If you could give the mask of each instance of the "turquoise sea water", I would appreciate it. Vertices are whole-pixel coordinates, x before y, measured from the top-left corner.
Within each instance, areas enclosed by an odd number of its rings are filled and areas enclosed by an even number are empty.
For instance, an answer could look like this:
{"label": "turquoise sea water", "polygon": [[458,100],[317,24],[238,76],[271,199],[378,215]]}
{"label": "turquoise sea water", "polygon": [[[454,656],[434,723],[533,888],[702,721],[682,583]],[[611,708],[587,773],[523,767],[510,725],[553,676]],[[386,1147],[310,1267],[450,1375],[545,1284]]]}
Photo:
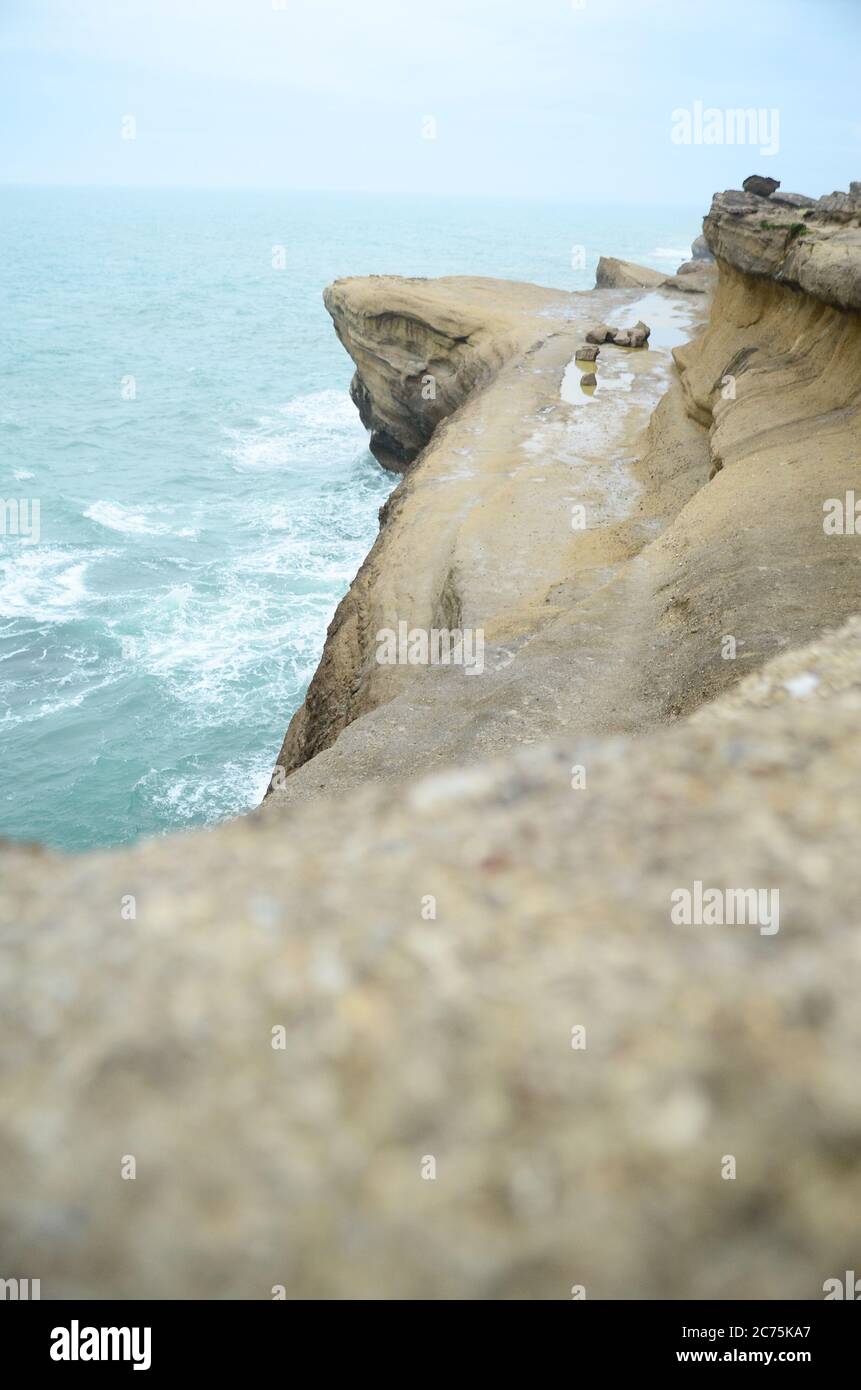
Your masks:
{"label": "turquoise sea water", "polygon": [[[319,297],[326,282],[346,274],[483,274],[575,289],[592,287],[598,255],[611,253],[672,271],[700,229],[700,209],[641,209],[277,193],[3,189],[0,195],[0,498],[25,503],[18,535],[7,513],[0,529],[0,835],[72,849],[117,843],[242,812],[260,801],[284,733],[319,659],[328,620],[376,535],[378,509],[396,480],[374,462],[347,391],[351,370]],[[40,503],[38,538],[24,536],[33,501]]]}

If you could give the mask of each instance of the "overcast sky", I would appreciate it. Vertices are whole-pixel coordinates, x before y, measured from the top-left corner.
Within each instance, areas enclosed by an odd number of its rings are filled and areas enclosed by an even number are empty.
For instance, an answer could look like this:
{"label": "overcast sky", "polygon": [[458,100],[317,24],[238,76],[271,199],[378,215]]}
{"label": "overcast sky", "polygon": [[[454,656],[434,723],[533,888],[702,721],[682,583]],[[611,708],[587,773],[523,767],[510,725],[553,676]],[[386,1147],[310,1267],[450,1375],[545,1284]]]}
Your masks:
{"label": "overcast sky", "polygon": [[[775,174],[787,189],[819,194],[861,179],[861,105],[857,70],[861,51],[861,0],[428,0],[0,0],[0,182],[290,188],[406,192],[503,194],[594,201],[704,202],[718,188],[736,186],[750,172]],[[777,154],[722,144],[674,144],[672,112],[702,106],[779,112]]]}

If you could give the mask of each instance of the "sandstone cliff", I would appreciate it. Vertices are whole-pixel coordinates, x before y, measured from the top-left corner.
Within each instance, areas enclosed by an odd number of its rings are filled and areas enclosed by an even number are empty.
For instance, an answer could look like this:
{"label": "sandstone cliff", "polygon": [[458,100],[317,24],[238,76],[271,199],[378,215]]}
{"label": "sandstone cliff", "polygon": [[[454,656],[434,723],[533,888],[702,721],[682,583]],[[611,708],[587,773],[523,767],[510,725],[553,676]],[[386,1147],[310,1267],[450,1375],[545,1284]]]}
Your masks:
{"label": "sandstone cliff", "polygon": [[[464,344],[452,349],[452,375],[478,385],[439,426],[386,507],[380,537],[333,621],[320,668],[284,742],[273,799],[284,801],[476,757],[567,729],[585,733],[640,732],[693,710],[776,653],[808,640],[857,611],[854,537],[825,534],[822,505],[856,484],[861,364],[859,316],[850,309],[861,255],[852,252],[859,229],[816,208],[809,242],[789,232],[798,211],[743,192],[717,196],[704,230],[718,261],[717,290],[705,331],[673,349],[677,371],[667,380],[668,345],[692,333],[710,296],[682,296],[669,280],[649,293],[617,289],[531,301],[525,287],[494,287],[494,322],[504,321],[504,359],[489,366],[486,338],[474,325],[481,306],[471,281],[466,295],[478,364],[465,371]],[[385,305],[391,295],[405,320],[450,321],[454,282],[346,281],[327,300],[347,346],[363,324],[357,360],[367,386],[372,364],[382,418],[413,441],[416,389],[405,406],[403,348],[393,349]],[[380,666],[375,659],[375,633],[400,621],[417,628],[469,626],[488,635],[488,670],[479,680],[453,670]],[[596,399],[579,390],[571,361],[589,321],[652,316],[657,326],[645,355],[602,347]],[[387,326],[374,354],[369,298]],[[571,531],[571,509],[580,504],[588,515],[585,530]],[[823,287],[822,298],[800,282]]]}

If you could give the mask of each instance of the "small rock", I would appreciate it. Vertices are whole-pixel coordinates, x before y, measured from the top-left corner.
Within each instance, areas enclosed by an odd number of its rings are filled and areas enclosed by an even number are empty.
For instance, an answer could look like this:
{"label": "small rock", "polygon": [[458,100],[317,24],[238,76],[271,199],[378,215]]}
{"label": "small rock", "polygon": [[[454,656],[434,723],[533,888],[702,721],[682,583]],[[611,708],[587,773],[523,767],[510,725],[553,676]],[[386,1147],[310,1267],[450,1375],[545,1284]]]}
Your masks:
{"label": "small rock", "polygon": [[770,197],[780,186],[780,181],[767,176],[753,175],[745,179],[742,186],[744,191],[765,198]]}
{"label": "small rock", "polygon": [[612,342],[618,346],[631,346],[631,338],[629,330],[623,329],[618,329],[613,331],[612,338]]}
{"label": "small rock", "polygon": [[638,329],[632,329],[629,334],[631,348],[641,348],[645,346],[647,342],[647,335]]}
{"label": "small rock", "polygon": [[585,336],[587,343],[594,344],[601,344],[612,340],[613,330],[604,324],[599,324],[589,329]]}
{"label": "small rock", "polygon": [[591,372],[581,375],[581,386],[586,387],[595,386],[597,383],[597,378],[595,372]]}
{"label": "small rock", "polygon": [[599,347],[594,345],[584,344],[577,347],[575,355],[576,359],[584,361],[595,361],[599,354]]}
{"label": "small rock", "polygon": [[634,327],[633,331],[644,335],[647,340],[650,336],[651,330],[649,325],[647,325],[643,320],[638,320]]}

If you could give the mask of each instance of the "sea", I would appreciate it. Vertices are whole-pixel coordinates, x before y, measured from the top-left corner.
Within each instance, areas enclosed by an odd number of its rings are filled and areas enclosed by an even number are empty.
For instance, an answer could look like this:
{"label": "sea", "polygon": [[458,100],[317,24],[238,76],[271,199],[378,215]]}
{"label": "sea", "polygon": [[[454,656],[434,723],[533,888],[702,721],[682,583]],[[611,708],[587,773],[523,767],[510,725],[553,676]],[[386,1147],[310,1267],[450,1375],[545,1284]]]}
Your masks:
{"label": "sea", "polygon": [[72,851],[120,844],[241,814],[260,803],[286,730],[319,660],[329,620],[377,534],[378,511],[398,479],[375,463],[348,391],[352,368],[321,302],[323,286],[339,276],[385,273],[415,276],[478,274],[575,290],[593,287],[598,256],[608,253],[672,272],[701,228],[701,208],[608,206],[321,193],[0,187],[0,836]]}

